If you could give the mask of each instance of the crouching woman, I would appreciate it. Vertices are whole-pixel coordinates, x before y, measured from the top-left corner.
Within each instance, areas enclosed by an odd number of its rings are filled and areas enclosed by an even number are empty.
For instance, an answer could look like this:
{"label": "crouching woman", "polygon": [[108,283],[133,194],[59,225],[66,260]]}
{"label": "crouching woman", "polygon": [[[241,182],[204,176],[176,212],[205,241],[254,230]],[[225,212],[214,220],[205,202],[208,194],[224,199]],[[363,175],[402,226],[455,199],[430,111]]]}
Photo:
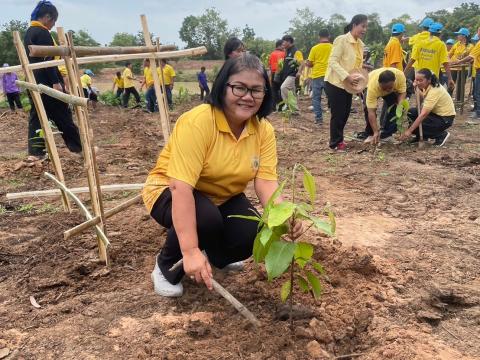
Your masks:
{"label": "crouching woman", "polygon": [[[252,215],[253,206],[244,193],[247,184],[253,179],[256,194],[263,207],[278,186],[276,169],[277,163],[276,142],[273,127],[265,118],[272,110],[272,94],[268,76],[259,59],[252,55],[244,54],[238,57],[227,60],[215,80],[208,104],[200,105],[185,113],[179,118],[166,146],[160,154],[155,167],[149,174],[143,192],[143,199],[152,217],[161,225],[168,229],[165,244],[157,257],[152,276],[155,293],[169,297],[181,296],[183,292],[181,280],[185,274],[211,289],[212,270],[210,264],[218,268],[232,267],[251,256],[258,223],[228,216],[233,215]],[[168,270],[183,257],[183,266],[173,271]],[[302,225],[298,224],[293,231],[300,234]]]}
{"label": "crouching woman", "polygon": [[421,98],[423,98],[423,107],[420,114],[417,108],[410,108],[408,115],[410,125],[408,129],[400,136],[400,140],[404,141],[409,139],[415,133],[415,141],[419,141],[419,126],[422,125],[424,140],[435,139],[434,145],[439,146],[443,146],[451,135],[446,130],[452,126],[456,113],[453,101],[445,88],[439,84],[437,77],[428,69],[425,68],[418,71],[415,76],[415,83],[417,87],[421,92]]}

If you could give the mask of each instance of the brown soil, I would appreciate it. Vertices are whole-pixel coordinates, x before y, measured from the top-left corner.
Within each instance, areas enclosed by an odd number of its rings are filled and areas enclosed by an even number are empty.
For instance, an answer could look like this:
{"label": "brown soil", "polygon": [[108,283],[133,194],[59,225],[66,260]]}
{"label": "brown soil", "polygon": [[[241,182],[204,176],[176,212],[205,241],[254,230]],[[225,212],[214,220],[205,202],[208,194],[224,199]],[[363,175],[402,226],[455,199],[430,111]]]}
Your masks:
{"label": "brown soil", "polygon": [[[465,124],[466,115],[459,115],[453,128],[451,140],[445,148],[384,145],[375,153],[355,141],[347,154],[331,154],[327,148],[328,126],[315,127],[307,98],[301,101],[302,115],[294,118],[283,134],[281,118],[273,114],[272,121],[278,131],[279,171],[282,175],[297,162],[305,164],[316,175],[319,192],[319,209],[328,200],[337,214],[338,234],[333,240],[310,232],[305,238],[316,246],[316,258],[323,263],[328,273],[321,301],[315,302],[309,296],[297,295],[295,302],[302,305],[296,313],[295,336],[290,334],[279,297],[280,280],[269,284],[251,262],[241,274],[215,274],[216,279],[251,310],[264,325],[254,330],[223,298],[186,279],[184,297],[172,300],[161,298],[153,293],[150,277],[155,255],[164,240],[163,230],[148,216],[141,203],[107,220],[112,264],[108,269],[97,261],[96,239],[90,231],[69,240],[63,240],[63,232],[84,220],[77,210],[71,215],[62,212],[60,201],[46,198],[7,202],[4,193],[52,188],[53,184],[41,174],[46,170],[52,172],[51,164],[25,165],[27,115],[4,115],[0,122],[0,206],[0,358],[8,353],[7,359],[116,359],[120,358],[203,359],[311,359],[317,356],[338,356],[355,353],[358,359],[469,359],[480,358],[480,196],[480,166],[479,129]],[[98,159],[102,184],[143,182],[163,145],[158,117],[136,110],[123,110],[101,106],[90,117],[99,151]],[[86,186],[86,180],[81,159],[69,153],[58,136],[57,141],[68,186]],[[105,194],[105,207],[110,208],[134,193]],[[355,113],[347,126],[347,133],[362,129],[362,118]],[[174,120],[197,100],[171,113]],[[29,297],[34,296],[41,308],[32,307]]]}

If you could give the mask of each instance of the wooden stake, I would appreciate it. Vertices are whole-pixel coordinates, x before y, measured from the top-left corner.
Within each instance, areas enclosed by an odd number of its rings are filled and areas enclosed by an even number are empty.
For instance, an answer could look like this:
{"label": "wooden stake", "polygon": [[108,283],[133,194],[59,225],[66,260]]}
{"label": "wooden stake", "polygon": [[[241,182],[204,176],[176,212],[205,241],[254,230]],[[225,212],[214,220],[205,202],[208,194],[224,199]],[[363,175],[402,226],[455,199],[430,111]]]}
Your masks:
{"label": "wooden stake", "polygon": [[[120,47],[101,47],[79,46],[74,47],[77,56],[100,55],[130,54],[134,54],[152,52],[156,52],[157,48],[154,46],[142,46]],[[71,56],[70,48],[65,45],[61,46],[48,46],[30,45],[29,49],[31,56],[39,57],[56,56]],[[174,51],[177,47],[174,45],[163,45],[159,51]]]}
{"label": "wooden stake", "polygon": [[60,91],[54,89],[42,84],[38,85],[28,83],[23,81],[17,80],[16,84],[21,87],[29,90],[34,91],[45,94],[49,96],[57,99],[65,103],[85,107],[87,108],[88,100],[82,97],[73,96]]}
{"label": "wooden stake", "polygon": [[[422,109],[420,97],[420,91],[417,87],[415,90],[416,98],[417,105],[418,115],[420,115]],[[423,127],[421,122],[419,125],[419,139],[418,146],[419,148],[423,148],[424,145],[423,140]]]}
{"label": "wooden stake", "polygon": [[[53,166],[56,177],[60,182],[64,183],[64,177],[62,168],[54,138],[48,121],[48,117],[45,110],[41,96],[38,92],[32,91],[31,94],[32,99],[45,137],[45,141],[46,149]],[[37,83],[32,70],[28,68],[29,61],[18,31],[14,31],[13,34],[14,43],[27,81],[32,84],[36,85]],[[62,201],[65,211],[71,212],[71,206],[68,198],[65,192],[62,191]]]}
{"label": "wooden stake", "polygon": [[[166,93],[161,91],[161,85],[159,77],[157,71],[157,65],[153,53],[147,57],[150,59],[150,68],[153,78],[154,82],[154,86],[159,110],[159,114],[161,123],[162,131],[165,143],[166,144],[168,140],[170,133],[170,123],[169,119],[168,114],[164,105],[163,97],[166,97]],[[141,21],[145,42],[148,47],[153,47],[148,27],[147,20],[145,15],[141,15]],[[160,73],[163,73],[160,66]]]}
{"label": "wooden stake", "polygon": [[[164,105],[165,112],[167,113],[167,117],[169,118],[169,112],[168,101],[167,101],[165,85],[163,69],[162,69],[160,65],[160,69],[161,81],[162,91],[164,96],[162,97]],[[160,38],[158,37],[157,36],[156,41],[157,47],[161,46],[160,45]]]}

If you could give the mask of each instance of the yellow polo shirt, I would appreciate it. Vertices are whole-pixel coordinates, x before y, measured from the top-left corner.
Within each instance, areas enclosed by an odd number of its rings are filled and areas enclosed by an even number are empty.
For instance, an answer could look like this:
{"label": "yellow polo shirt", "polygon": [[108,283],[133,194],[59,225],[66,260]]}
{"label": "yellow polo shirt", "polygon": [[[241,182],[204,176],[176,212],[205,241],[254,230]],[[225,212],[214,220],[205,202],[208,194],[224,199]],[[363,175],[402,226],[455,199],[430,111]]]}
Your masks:
{"label": "yellow polo shirt", "polygon": [[444,63],[448,62],[448,58],[447,49],[445,43],[441,41],[438,37],[432,35],[432,37],[414,46],[411,58],[415,60],[414,66],[416,70],[421,70],[419,69],[425,68],[430,69],[439,78],[440,68]]}
{"label": "yellow polo shirt", "polygon": [[385,67],[392,67],[392,64],[396,63],[395,69],[396,68],[403,71],[403,50],[400,41],[397,37],[391,37],[384,50],[384,54],[383,65]]}
{"label": "yellow polo shirt", "polygon": [[148,176],[142,194],[145,205],[150,213],[159,196],[168,186],[171,178],[185,182],[211,199],[216,205],[220,205],[230,198],[243,192],[249,182],[255,178],[259,178],[267,180],[277,180],[276,168],[277,164],[276,141],[273,127],[267,120],[249,119],[239,139],[234,136],[222,111],[208,104],[202,104],[185,113],[178,119],[167,144],[160,154],[155,167]]}
{"label": "yellow polo shirt", "polygon": [[443,86],[439,86],[435,87],[429,86],[423,93],[424,98],[423,107],[424,109],[428,109],[431,112],[440,116],[452,116],[456,115],[456,113],[453,100],[447,91]]}
{"label": "yellow polo shirt", "polygon": [[418,44],[418,43],[428,39],[430,36],[430,35],[429,31],[426,31],[426,30],[416,34],[409,38],[409,45],[412,47]]}
{"label": "yellow polo shirt", "polygon": [[344,89],[343,80],[348,76],[350,71],[354,69],[358,69],[362,68],[364,43],[359,39],[355,40],[349,31],[348,33],[337,37],[334,41],[331,54],[329,58],[327,70],[325,76],[325,81],[327,81],[331,84],[340,88]]}
{"label": "yellow polo shirt", "polygon": [[479,69],[480,67],[480,40],[470,51],[469,56],[473,57],[474,59],[473,68],[475,69]]}
{"label": "yellow polo shirt", "polygon": [[377,98],[385,96],[389,94],[389,93],[382,90],[379,83],[379,77],[382,72],[388,70],[393,72],[395,76],[394,88],[392,92],[399,93],[406,93],[406,78],[402,70],[390,67],[384,67],[371,71],[369,74],[369,78],[367,88],[367,93],[366,104],[367,108],[372,109],[377,109]]}
{"label": "yellow polo shirt", "polygon": [[80,78],[82,86],[84,89],[88,89],[88,86],[91,86],[92,82],[91,77],[89,75],[85,74],[83,74]]}
{"label": "yellow polo shirt", "polygon": [[312,47],[309,54],[308,59],[313,65],[311,74],[312,80],[320,77],[324,77],[327,69],[328,63],[329,58],[332,50],[333,45],[328,42],[320,43]]}
{"label": "yellow polo shirt", "polygon": [[134,81],[130,78],[134,78],[133,77],[132,71],[128,68],[125,68],[122,76],[124,83],[124,88],[129,88],[134,87]]}
{"label": "yellow polo shirt", "polygon": [[150,67],[144,67],[144,74],[146,86],[148,88],[154,84],[153,75],[151,70]]}
{"label": "yellow polo shirt", "polygon": [[[165,85],[169,85],[172,84],[172,81],[176,74],[172,66],[168,64],[166,64],[163,68],[163,78],[165,82]],[[162,81],[160,74],[159,72],[160,81]]]}
{"label": "yellow polo shirt", "polygon": [[114,81],[114,83],[119,89],[123,89],[124,87],[124,82],[123,78],[121,78],[115,77],[113,81]]}
{"label": "yellow polo shirt", "polygon": [[464,44],[458,41],[452,46],[452,47],[448,53],[448,55],[450,59],[450,61],[455,61],[460,60],[467,55],[468,55],[473,46],[472,44]]}

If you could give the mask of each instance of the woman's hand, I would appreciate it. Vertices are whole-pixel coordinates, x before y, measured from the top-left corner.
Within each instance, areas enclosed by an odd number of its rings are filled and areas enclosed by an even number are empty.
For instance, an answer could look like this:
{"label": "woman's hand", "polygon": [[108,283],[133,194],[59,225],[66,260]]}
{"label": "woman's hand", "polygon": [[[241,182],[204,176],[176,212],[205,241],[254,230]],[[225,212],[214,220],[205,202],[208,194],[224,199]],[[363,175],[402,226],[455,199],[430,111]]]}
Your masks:
{"label": "woman's hand", "polygon": [[212,280],[212,270],[207,258],[201,251],[198,247],[187,251],[183,252],[183,267],[185,272],[190,278],[195,279],[197,283],[204,282],[208,289],[211,290],[213,289]]}
{"label": "woman's hand", "polygon": [[62,85],[60,83],[56,83],[52,85],[53,89],[57,90],[58,91],[64,92]]}
{"label": "woman's hand", "polygon": [[407,129],[404,133],[399,136],[399,140],[401,141],[405,141],[409,139],[411,137],[412,133],[413,132],[409,129]]}
{"label": "woman's hand", "polygon": [[346,79],[348,83],[349,82],[352,86],[357,86],[357,85],[359,82],[359,77],[356,75],[348,75]]}
{"label": "woman's hand", "polygon": [[293,227],[291,229],[291,235],[293,241],[302,235],[304,230],[303,228],[303,224],[302,222],[297,220],[298,221],[292,222],[294,223],[289,226]]}

